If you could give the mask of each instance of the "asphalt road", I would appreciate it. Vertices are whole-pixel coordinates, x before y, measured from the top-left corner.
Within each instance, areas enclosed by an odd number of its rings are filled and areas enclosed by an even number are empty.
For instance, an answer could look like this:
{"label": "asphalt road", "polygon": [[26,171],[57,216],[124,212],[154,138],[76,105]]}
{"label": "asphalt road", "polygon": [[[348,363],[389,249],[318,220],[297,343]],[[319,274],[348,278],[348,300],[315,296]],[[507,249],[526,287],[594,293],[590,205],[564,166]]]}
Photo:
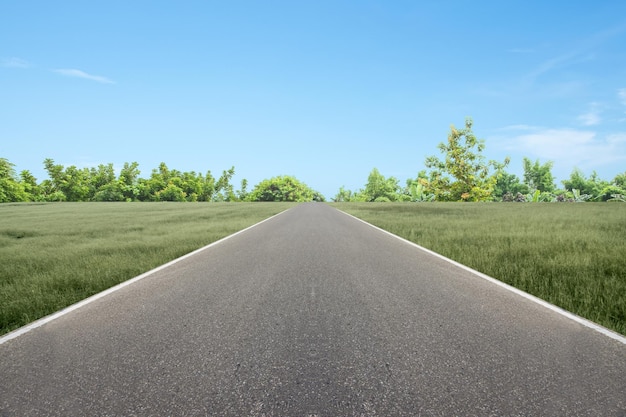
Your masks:
{"label": "asphalt road", "polygon": [[402,416],[626,416],[626,345],[597,332],[362,223],[326,205],[315,203],[300,205],[242,233],[0,345],[0,416]]}

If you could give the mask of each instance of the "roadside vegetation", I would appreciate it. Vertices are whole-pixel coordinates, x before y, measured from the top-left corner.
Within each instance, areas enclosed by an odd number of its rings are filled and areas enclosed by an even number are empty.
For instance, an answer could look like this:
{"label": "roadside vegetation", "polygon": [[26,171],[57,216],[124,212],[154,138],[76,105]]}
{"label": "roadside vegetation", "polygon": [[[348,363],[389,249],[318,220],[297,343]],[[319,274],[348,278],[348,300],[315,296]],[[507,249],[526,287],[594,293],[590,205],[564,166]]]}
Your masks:
{"label": "roadside vegetation", "polygon": [[400,236],[599,324],[626,335],[626,240],[624,234],[626,227],[626,210],[621,205],[596,203],[576,204],[487,204],[443,203],[421,204],[393,203],[389,204],[333,203],[333,206]]}
{"label": "roadside vegetation", "polygon": [[438,201],[445,202],[588,202],[626,202],[626,172],[617,175],[610,181],[600,179],[595,171],[588,178],[580,169],[574,168],[569,179],[562,181],[563,188],[558,188],[551,171],[553,165],[552,160],[542,163],[538,160],[533,161],[528,158],[523,158],[523,180],[505,171],[510,163],[509,157],[501,162],[491,160],[487,161],[482,153],[485,148],[485,142],[475,136],[472,129],[473,123],[472,118],[466,118],[464,129],[458,129],[452,124],[447,142],[442,142],[437,146],[442,156],[433,155],[426,158],[425,165],[429,170],[419,171],[416,178],[409,178],[403,188],[397,178],[384,176],[375,167],[370,173],[364,188],[354,191],[341,187],[332,200],[336,202],[392,202],[396,201],[417,202],[427,202]]}
{"label": "roadside vegetation", "polygon": [[[512,161],[507,157],[502,161],[486,160],[483,154],[486,144],[474,134],[472,118],[466,118],[464,128],[458,129],[452,124],[447,140],[438,144],[437,148],[441,154],[428,156],[423,163],[426,168],[418,172],[416,178],[408,178],[404,187],[396,177],[386,177],[373,167],[364,188],[354,191],[341,187],[332,200],[336,202],[384,202],[403,201],[416,202],[447,201],[479,202],[490,201],[513,202],[572,202],[599,201],[626,202],[626,172],[617,174],[612,180],[600,179],[595,171],[587,177],[581,170],[574,168],[569,179],[561,181],[562,188],[557,187],[552,172],[553,161],[541,162],[523,158],[523,179],[505,171]],[[107,201],[146,202],[166,201],[187,202],[292,201],[326,201],[324,196],[292,176],[278,176],[263,180],[248,192],[248,181],[243,179],[238,190],[232,183],[235,167],[222,171],[222,175],[214,176],[210,170],[203,173],[193,171],[185,172],[169,168],[164,161],[146,177],[142,177],[137,162],[127,163],[116,173],[113,164],[101,164],[96,167],[82,168],[57,164],[50,158],[44,159],[44,166],[49,178],[40,181],[28,170],[23,170],[18,174],[9,160],[0,156],[0,203],[13,202]]]}
{"label": "roadside vegetation", "polygon": [[90,168],[79,168],[73,165],[65,166],[56,163],[50,158],[44,160],[44,166],[49,177],[40,182],[27,170],[16,173],[13,164],[5,158],[0,158],[0,203],[13,202],[157,202],[161,201],[178,202],[231,202],[286,201],[300,202],[309,201],[324,201],[323,195],[291,176],[279,176],[261,181],[248,193],[248,180],[242,179],[239,189],[235,189],[231,181],[235,171],[234,167],[223,171],[219,177],[215,177],[210,170],[204,174],[194,171],[184,172],[170,168],[163,162],[146,178],[140,176],[139,166],[137,162],[127,163],[116,173],[113,164],[103,164]]}
{"label": "roadside vegetation", "polygon": [[0,335],[65,307],[251,225],[293,206],[289,203],[195,204],[162,203],[138,204],[114,203],[51,203],[33,204],[0,204],[0,311]]}

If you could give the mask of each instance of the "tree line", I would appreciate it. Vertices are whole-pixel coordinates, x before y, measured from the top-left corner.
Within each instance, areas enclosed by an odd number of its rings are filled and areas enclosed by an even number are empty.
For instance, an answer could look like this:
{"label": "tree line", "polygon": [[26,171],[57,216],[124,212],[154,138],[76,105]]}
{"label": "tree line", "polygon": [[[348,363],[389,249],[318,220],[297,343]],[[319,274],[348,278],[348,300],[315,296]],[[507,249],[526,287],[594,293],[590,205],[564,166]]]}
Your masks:
{"label": "tree line", "polygon": [[[619,174],[611,181],[600,179],[594,171],[588,178],[576,167],[568,179],[562,181],[563,188],[557,188],[552,172],[553,163],[523,158],[523,179],[505,171],[511,161],[508,157],[503,161],[486,160],[483,154],[485,142],[474,135],[472,118],[467,118],[462,129],[451,126],[447,141],[436,146],[443,156],[428,156],[425,161],[426,170],[419,171],[416,178],[407,180],[405,187],[394,177],[385,178],[375,167],[370,173],[363,189],[352,191],[341,187],[332,200],[338,202],[361,201],[365,202],[404,201],[418,202],[437,201],[574,202],[589,201],[626,201],[626,172]],[[0,202],[43,201],[191,201],[324,201],[324,196],[291,176],[279,176],[264,180],[248,191],[248,182],[244,178],[237,190],[231,183],[236,168],[225,169],[218,178],[211,173],[183,172],[168,167],[163,162],[146,178],[141,178],[137,162],[125,163],[117,177],[112,163],[90,168],[65,167],[48,158],[43,161],[49,178],[40,182],[27,170],[17,174],[12,163],[0,157]]]}
{"label": "tree line", "polygon": [[78,168],[74,165],[66,167],[56,163],[50,158],[44,160],[44,166],[49,178],[40,182],[27,170],[16,173],[13,164],[5,158],[0,158],[0,202],[48,202],[69,201],[73,202],[92,201],[171,201],[184,202],[279,201],[323,201],[324,197],[292,176],[280,176],[265,180],[255,186],[251,191],[247,191],[248,181],[243,178],[238,189],[233,186],[232,179],[235,173],[235,167],[223,171],[217,178],[209,170],[204,174],[192,171],[184,172],[170,168],[163,162],[153,170],[148,178],[141,178],[138,162],[125,163],[117,176],[113,164],[103,164],[90,168]]}
{"label": "tree line", "polygon": [[571,202],[594,201],[617,201],[626,202],[626,172],[619,174],[611,181],[600,179],[595,171],[587,178],[580,169],[575,168],[568,179],[562,181],[563,188],[557,188],[552,172],[553,162],[549,161],[542,164],[539,160],[534,161],[523,157],[523,179],[505,171],[510,162],[509,157],[501,162],[491,160],[487,161],[482,153],[485,147],[485,142],[475,136],[472,130],[473,120],[467,117],[464,129],[458,129],[452,124],[447,142],[439,143],[438,148],[443,157],[430,156],[425,159],[425,166],[431,170],[421,170],[416,178],[407,180],[405,187],[401,186],[399,180],[394,177],[385,178],[375,167],[370,173],[365,187],[357,191],[346,190],[342,186],[332,200],[338,202],[361,201],[368,202],[407,201],[419,202],[432,201],[493,201],[516,202]]}

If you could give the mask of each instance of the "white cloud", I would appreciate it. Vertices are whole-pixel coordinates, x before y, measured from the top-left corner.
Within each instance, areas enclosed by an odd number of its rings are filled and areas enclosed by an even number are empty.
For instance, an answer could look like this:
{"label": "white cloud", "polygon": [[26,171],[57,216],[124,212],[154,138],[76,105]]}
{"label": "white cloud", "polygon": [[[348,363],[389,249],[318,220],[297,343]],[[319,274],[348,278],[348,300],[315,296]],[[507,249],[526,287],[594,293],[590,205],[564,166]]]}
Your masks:
{"label": "white cloud", "polygon": [[0,62],[0,66],[4,67],[13,68],[26,68],[30,67],[30,65],[27,61],[20,58],[14,57],[9,57],[11,58],[6,58],[1,60]]}
{"label": "white cloud", "polygon": [[626,106],[626,88],[622,88],[618,90],[618,96],[622,104]]}
{"label": "white cloud", "polygon": [[588,111],[578,116],[578,120],[585,126],[591,126],[599,124],[602,121],[600,116],[601,110],[599,103],[590,103]]}
{"label": "white cloud", "polygon": [[80,70],[74,69],[55,69],[53,71],[59,74],[71,77],[81,78],[107,84],[115,84],[115,82],[105,77],[94,75],[89,74]]}
{"label": "white cloud", "polygon": [[555,167],[566,169],[576,167],[594,169],[626,160],[626,133],[620,133],[603,136],[593,131],[564,128],[547,128],[535,127],[531,132],[527,129],[520,129],[518,134],[509,136],[506,140],[508,150],[522,153],[526,156],[555,161]]}
{"label": "white cloud", "polygon": [[608,136],[607,139],[607,143],[615,145],[626,144],[626,133],[621,133],[617,134],[613,134]]}
{"label": "white cloud", "polygon": [[598,113],[593,111],[589,111],[589,112],[582,114],[578,116],[578,120],[585,126],[591,126],[599,124],[601,119],[600,118]]}

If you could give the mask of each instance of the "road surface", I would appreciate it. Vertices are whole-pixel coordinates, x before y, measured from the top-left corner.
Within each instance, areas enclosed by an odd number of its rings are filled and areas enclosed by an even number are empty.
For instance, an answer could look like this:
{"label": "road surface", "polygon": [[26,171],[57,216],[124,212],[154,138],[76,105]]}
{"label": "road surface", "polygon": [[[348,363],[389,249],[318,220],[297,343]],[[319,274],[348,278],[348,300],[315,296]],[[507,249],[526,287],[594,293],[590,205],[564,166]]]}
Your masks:
{"label": "road surface", "polygon": [[380,416],[626,416],[626,345],[621,343],[367,225],[322,203],[302,204],[263,223],[0,345],[0,416]]}

